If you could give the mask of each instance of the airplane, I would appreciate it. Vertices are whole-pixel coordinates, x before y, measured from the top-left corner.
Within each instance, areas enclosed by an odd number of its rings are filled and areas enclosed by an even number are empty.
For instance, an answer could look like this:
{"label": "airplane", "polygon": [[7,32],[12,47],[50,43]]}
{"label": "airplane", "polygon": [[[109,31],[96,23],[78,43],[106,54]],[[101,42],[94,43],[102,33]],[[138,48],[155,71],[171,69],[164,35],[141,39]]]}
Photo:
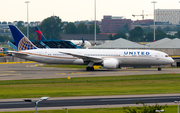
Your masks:
{"label": "airplane", "polygon": [[[9,51],[13,56],[24,59],[43,63],[56,64],[73,64],[84,65],[88,65],[86,69],[88,71],[92,71],[94,70],[93,66],[96,65],[101,65],[105,68],[110,69],[116,69],[121,66],[125,65],[126,66],[128,65],[133,66],[131,65],[139,66],[137,65],[144,66],[142,65],[147,66],[145,65],[152,66],[157,66],[171,64],[175,61],[174,60],[166,54],[166,53],[154,50],[144,50],[136,49],[138,50],[132,49],[42,49],[38,48],[14,25],[9,25],[12,35],[18,48],[18,51]],[[158,70],[161,71],[161,67],[159,67]]]}
{"label": "airplane", "polygon": [[86,48],[91,47],[91,43],[88,41],[84,41],[83,37],[82,40],[67,40],[70,41],[76,45],[79,46],[85,47]]}
{"label": "airplane", "polygon": [[[78,46],[85,47],[86,48],[91,47],[91,43],[88,41],[84,41],[83,37],[82,40],[68,40],[66,41],[70,41],[74,44]],[[43,41],[46,40],[46,39],[38,27],[37,26],[35,27],[37,35],[39,41]]]}

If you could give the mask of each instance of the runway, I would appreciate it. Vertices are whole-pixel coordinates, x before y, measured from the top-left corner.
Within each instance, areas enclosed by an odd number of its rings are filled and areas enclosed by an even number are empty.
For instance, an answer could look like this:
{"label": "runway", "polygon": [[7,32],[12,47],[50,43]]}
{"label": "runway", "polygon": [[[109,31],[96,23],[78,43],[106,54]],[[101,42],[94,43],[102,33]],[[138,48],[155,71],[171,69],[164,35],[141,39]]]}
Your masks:
{"label": "runway", "polygon": [[[94,108],[101,107],[99,108],[108,107],[114,107],[133,106],[138,106],[134,103],[137,102],[143,102],[146,104],[155,104],[157,103],[163,105],[167,104],[168,105],[175,105],[174,101],[180,99],[180,94],[170,94],[172,95],[166,94],[162,95],[158,94],[160,95],[138,95],[120,96],[106,96],[88,97],[77,97],[55,98],[51,98],[46,101],[40,102],[38,105],[38,110],[60,109],[65,108],[71,109],[86,108]],[[33,103],[28,102],[24,102],[23,99],[18,99],[14,100],[12,99],[7,101],[0,100],[0,111],[7,111],[26,110],[34,110],[35,104]]]}
{"label": "runway", "polygon": [[21,63],[19,64],[0,64],[0,80],[12,80],[31,79],[37,79],[56,78],[67,78],[69,75],[72,79],[72,77],[87,77],[106,76],[123,76],[134,75],[153,74],[167,74],[172,73],[170,74],[176,73],[180,73],[180,69],[176,68],[163,68],[162,71],[157,71],[157,69],[156,68],[150,69],[114,69],[112,70],[100,69],[93,71],[86,71],[86,69],[77,69],[59,68],[53,68],[39,67],[37,66],[42,64],[36,63]]}

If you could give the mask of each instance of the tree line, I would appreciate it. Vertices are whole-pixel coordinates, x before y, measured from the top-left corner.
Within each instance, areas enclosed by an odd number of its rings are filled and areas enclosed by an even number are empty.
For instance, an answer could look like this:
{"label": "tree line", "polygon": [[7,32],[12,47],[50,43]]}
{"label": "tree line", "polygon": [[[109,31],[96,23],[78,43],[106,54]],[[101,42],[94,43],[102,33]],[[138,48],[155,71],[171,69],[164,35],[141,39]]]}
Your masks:
{"label": "tree line", "polygon": [[[142,28],[138,26],[133,29],[129,31],[128,30],[127,26],[129,25],[125,25],[121,30],[120,28],[120,31],[115,35],[114,36],[110,35],[110,39],[113,40],[120,38],[128,39],[129,40],[135,42],[153,42],[154,40],[154,29],[149,27],[150,28]],[[168,27],[168,26],[163,29],[161,27],[157,27],[157,29],[155,31],[155,40],[159,40],[167,37],[168,38],[172,39],[176,38],[180,38],[180,28],[177,28],[179,27],[173,29]],[[174,35],[170,35],[166,33],[169,31],[179,31]]]}
{"label": "tree line", "polygon": [[[77,26],[72,22],[63,23],[61,19],[57,16],[52,16],[43,20],[39,26],[40,29],[44,35],[47,39],[61,39],[60,34],[94,34],[94,24],[92,24],[88,26],[83,23],[78,24]],[[109,39],[112,40],[114,40],[120,38],[128,39],[128,40],[136,42],[153,42],[154,40],[153,36],[154,38],[153,28],[147,28],[135,27],[134,29],[130,30],[129,29],[128,24],[125,24],[123,28],[121,28],[117,34],[113,36],[111,35],[109,35]],[[177,28],[179,27],[173,29],[167,26],[168,27],[162,28],[158,27],[155,32],[156,40],[158,40],[162,39],[166,37],[171,39],[176,38],[180,38],[180,28]],[[32,40],[37,40],[35,29],[34,27],[29,27],[29,39]],[[26,36],[27,34],[27,27],[23,27],[25,26],[21,23],[25,23],[23,21],[19,21],[17,22],[17,26]],[[3,42],[9,40],[7,37],[8,36],[0,36],[0,42]],[[169,31],[178,31],[174,36],[165,34]],[[96,25],[96,32],[97,34],[101,33],[100,28],[100,27]],[[0,31],[0,32],[4,32],[2,31]]]}

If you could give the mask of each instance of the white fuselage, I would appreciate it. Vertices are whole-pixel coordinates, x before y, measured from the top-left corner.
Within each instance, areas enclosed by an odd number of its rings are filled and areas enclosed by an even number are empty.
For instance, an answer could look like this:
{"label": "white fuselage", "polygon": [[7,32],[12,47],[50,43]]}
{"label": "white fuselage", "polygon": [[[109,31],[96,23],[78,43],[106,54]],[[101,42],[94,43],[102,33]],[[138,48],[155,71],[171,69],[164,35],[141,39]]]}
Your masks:
{"label": "white fuselage", "polygon": [[91,47],[91,43],[88,41],[84,41],[84,45],[83,44],[83,43],[82,40],[67,40],[70,41],[76,45],[78,46],[82,46],[83,45],[83,47],[87,48],[85,47]]}
{"label": "white fuselage", "polygon": [[[112,59],[116,59],[119,63],[119,65],[163,65],[170,64],[174,62],[174,60],[165,53],[163,52],[152,50],[138,50],[120,49],[33,49],[35,50],[30,50],[20,51],[17,53],[28,54],[26,55],[14,55],[16,56],[20,58],[21,58],[38,62],[54,64],[72,64],[87,65],[87,62],[84,61],[86,60],[80,57],[79,56],[83,56],[93,58],[102,59],[102,60],[98,60],[93,63],[97,64],[95,63],[101,63],[104,61],[103,60]],[[73,55],[69,55],[65,53],[69,53],[73,54]],[[79,55],[78,56],[77,58],[75,55]]]}

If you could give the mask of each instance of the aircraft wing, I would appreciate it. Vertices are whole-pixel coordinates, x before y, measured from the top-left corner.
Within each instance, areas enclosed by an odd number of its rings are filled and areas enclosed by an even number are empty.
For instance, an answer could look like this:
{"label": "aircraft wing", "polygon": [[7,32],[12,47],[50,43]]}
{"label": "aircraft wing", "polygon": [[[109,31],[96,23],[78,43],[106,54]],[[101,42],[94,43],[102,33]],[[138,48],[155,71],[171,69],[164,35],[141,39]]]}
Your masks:
{"label": "aircraft wing", "polygon": [[85,61],[92,61],[97,63],[102,62],[102,58],[98,57],[85,56],[85,55],[74,53],[62,52],[58,52],[61,53],[69,55],[76,57],[80,59],[83,59]]}

